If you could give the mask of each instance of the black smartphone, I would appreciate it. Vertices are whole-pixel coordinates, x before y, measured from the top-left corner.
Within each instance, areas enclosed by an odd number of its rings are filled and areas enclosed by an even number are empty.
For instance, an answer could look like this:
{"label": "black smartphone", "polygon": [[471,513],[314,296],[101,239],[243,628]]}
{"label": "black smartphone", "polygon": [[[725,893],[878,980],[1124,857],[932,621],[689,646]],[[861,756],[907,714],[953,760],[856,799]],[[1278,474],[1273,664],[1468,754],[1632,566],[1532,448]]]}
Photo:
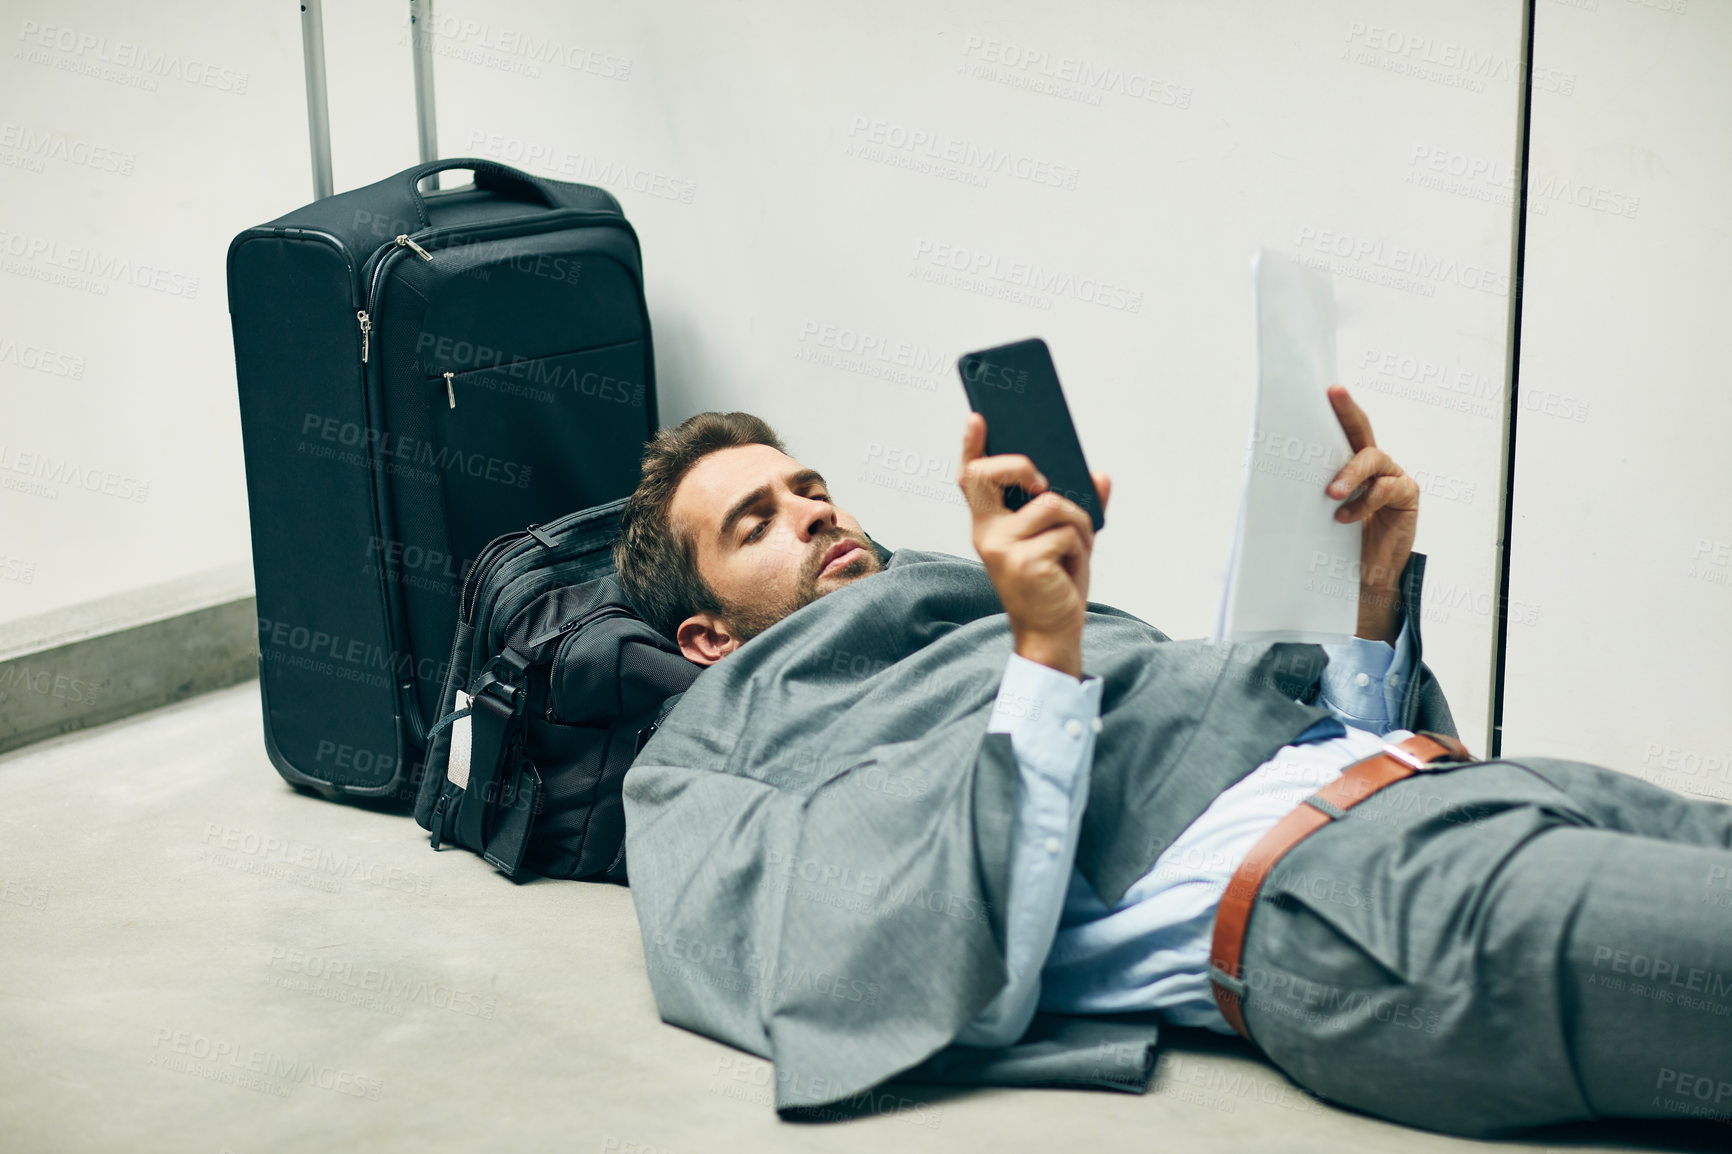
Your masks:
{"label": "black smartphone", "polygon": [[[957,364],[971,408],[987,419],[985,454],[1018,453],[1027,455],[1046,478],[1050,489],[1075,502],[1089,513],[1096,532],[1104,527],[1104,513],[1069,413],[1048,347],[1042,339],[1034,338],[963,355]],[[1020,485],[1005,487],[1005,505],[1015,511],[1032,498]]]}

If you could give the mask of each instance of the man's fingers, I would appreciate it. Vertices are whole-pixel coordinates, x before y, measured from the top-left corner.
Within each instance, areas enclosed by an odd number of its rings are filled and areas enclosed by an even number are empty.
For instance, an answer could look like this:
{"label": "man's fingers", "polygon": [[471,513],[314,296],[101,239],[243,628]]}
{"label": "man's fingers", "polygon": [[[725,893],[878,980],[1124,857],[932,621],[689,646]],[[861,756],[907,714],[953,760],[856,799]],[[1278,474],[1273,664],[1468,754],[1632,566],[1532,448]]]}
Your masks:
{"label": "man's fingers", "polygon": [[997,454],[992,456],[974,458],[961,466],[958,472],[958,483],[963,491],[977,525],[984,519],[1010,513],[1003,500],[1003,488],[1016,484],[1032,495],[1046,490],[1047,480],[1036,468],[1030,458],[1021,454]]}
{"label": "man's fingers", "polygon": [[1373,447],[1360,450],[1343,466],[1326,490],[1328,496],[1338,499],[1350,497],[1362,485],[1380,475],[1402,475],[1402,471],[1384,450]]}
{"label": "man's fingers", "polygon": [[1376,479],[1363,495],[1337,509],[1336,520],[1346,523],[1362,519],[1385,507],[1410,508],[1418,495],[1418,484],[1413,478],[1403,475],[1385,475]]}
{"label": "man's fingers", "polygon": [[1087,512],[1074,502],[1053,492],[1047,492],[1036,497],[1002,521],[1003,531],[1014,539],[1032,537],[1054,526],[1068,524],[1082,532],[1085,545],[1092,543],[1092,521]]}
{"label": "man's fingers", "polygon": [[983,455],[986,430],[985,418],[979,413],[970,412],[966,417],[960,461],[962,465],[966,465],[971,461]]}
{"label": "man's fingers", "polygon": [[1097,471],[1091,471],[1091,475],[1097,491],[1101,508],[1104,513],[1109,501],[1112,483],[1110,476],[1106,473]]}
{"label": "man's fingers", "polygon": [[1348,438],[1351,451],[1357,453],[1366,448],[1375,446],[1375,441],[1369,419],[1343,386],[1333,385],[1326,390],[1329,400],[1340,424]]}
{"label": "man's fingers", "polygon": [[1030,458],[1022,454],[1000,454],[988,457],[978,457],[959,469],[959,478],[967,489],[1020,485],[1031,494],[1046,490],[1047,480],[1038,470]]}
{"label": "man's fingers", "polygon": [[1066,522],[1049,527],[1034,535],[1016,541],[1004,550],[1005,560],[1025,573],[1030,566],[1049,561],[1057,566],[1073,579],[1088,556],[1088,546],[1079,528],[1073,523]]}

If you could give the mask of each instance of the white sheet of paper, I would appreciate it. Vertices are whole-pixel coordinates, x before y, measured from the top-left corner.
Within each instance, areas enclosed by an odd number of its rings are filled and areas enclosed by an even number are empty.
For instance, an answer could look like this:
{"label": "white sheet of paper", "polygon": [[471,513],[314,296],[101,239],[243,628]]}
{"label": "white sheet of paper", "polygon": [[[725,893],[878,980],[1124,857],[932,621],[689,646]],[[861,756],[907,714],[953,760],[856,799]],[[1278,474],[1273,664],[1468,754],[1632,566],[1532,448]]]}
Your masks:
{"label": "white sheet of paper", "polygon": [[1342,642],[1356,631],[1362,526],[1334,521],[1339,502],[1326,496],[1325,487],[1352,453],[1325,392],[1336,381],[1336,321],[1331,275],[1264,249],[1252,261],[1257,348],[1257,383],[1245,484],[1214,638],[1216,642],[1275,641]]}

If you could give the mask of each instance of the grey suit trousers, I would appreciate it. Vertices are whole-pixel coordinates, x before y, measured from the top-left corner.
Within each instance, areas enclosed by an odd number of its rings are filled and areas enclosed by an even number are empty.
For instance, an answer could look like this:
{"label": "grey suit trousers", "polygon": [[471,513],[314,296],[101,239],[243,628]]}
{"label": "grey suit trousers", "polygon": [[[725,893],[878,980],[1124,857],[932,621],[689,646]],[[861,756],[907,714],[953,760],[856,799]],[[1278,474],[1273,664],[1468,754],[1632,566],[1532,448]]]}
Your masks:
{"label": "grey suit trousers", "polygon": [[1307,838],[1278,863],[1262,890],[1246,934],[1244,1019],[1255,1043],[1298,1083],[1325,1098],[1381,1117],[1449,1133],[1485,1136],[1534,1125],[1606,1116],[1732,1120],[1732,806],[1686,798],[1624,774],[1577,762],[1522,757],[1422,773],[1387,788]]}

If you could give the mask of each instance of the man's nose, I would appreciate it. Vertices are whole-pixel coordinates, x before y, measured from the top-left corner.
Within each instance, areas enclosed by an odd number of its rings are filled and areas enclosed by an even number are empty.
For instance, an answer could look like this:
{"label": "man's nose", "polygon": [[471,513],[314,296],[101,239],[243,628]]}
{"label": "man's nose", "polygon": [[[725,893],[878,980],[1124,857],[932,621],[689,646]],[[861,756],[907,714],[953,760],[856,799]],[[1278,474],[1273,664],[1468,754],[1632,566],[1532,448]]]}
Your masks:
{"label": "man's nose", "polygon": [[801,497],[797,498],[803,505],[796,523],[803,527],[802,536],[808,540],[828,533],[836,522],[835,507],[829,502]]}

